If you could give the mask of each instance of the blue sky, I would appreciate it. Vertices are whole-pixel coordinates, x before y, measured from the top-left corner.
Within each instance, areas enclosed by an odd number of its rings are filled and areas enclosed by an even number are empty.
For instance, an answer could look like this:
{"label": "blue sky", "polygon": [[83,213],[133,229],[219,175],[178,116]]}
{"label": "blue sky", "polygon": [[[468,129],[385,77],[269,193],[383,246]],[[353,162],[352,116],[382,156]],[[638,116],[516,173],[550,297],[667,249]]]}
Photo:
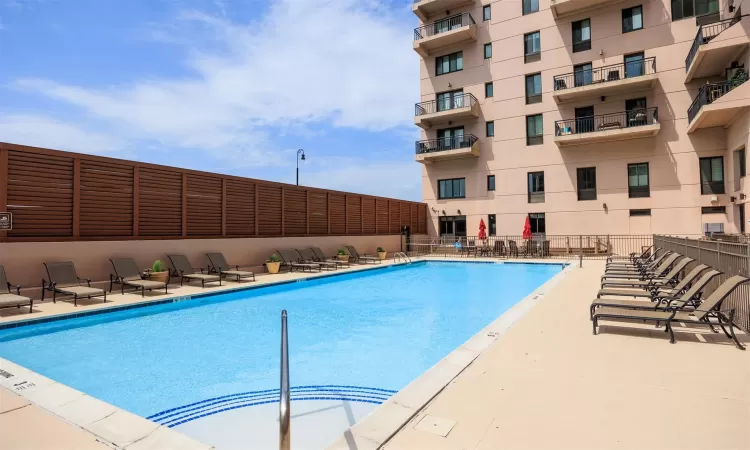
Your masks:
{"label": "blue sky", "polygon": [[0,141],[68,150],[293,183],[296,148],[304,148],[308,159],[301,164],[301,184],[416,200],[421,199],[421,171],[413,159],[413,144],[419,135],[412,123],[413,105],[419,95],[418,57],[411,48],[412,30],[416,23],[409,1],[337,0],[0,0]]}

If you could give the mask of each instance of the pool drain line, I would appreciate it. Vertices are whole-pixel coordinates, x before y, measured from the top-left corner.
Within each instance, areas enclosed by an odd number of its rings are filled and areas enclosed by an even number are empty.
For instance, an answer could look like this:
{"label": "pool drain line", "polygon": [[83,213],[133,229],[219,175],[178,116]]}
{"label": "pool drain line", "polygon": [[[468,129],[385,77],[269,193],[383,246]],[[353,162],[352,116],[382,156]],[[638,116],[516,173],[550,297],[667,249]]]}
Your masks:
{"label": "pool drain line", "polygon": [[279,420],[280,424],[279,447],[280,450],[290,450],[290,390],[289,377],[288,354],[287,317],[287,311],[282,309],[281,318],[281,339],[280,372],[280,399]]}

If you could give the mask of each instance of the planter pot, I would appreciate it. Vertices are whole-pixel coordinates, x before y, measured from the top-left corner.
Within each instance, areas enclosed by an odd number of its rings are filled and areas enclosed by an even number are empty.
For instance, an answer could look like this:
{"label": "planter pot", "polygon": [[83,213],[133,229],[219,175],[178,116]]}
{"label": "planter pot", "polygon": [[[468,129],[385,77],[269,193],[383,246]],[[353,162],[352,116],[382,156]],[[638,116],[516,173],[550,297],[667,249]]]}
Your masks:
{"label": "planter pot", "polygon": [[378,256],[380,260],[385,260],[387,256],[387,252],[383,251],[384,252],[377,252]]}
{"label": "planter pot", "polygon": [[338,259],[343,262],[348,262],[349,260],[349,255],[337,255]]}
{"label": "planter pot", "polygon": [[160,272],[151,272],[150,276],[150,280],[159,282],[163,282],[166,283],[169,278],[169,272],[167,271],[164,271]]}
{"label": "planter pot", "polygon": [[267,269],[270,274],[278,274],[280,269],[281,262],[277,261],[267,261],[265,264]]}

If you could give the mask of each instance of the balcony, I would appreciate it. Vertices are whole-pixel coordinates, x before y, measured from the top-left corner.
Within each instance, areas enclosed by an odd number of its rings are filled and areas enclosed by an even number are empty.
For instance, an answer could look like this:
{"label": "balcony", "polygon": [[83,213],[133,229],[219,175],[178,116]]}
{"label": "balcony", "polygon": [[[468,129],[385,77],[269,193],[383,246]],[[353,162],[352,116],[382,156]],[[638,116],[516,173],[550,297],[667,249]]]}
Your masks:
{"label": "balcony", "polygon": [[553,78],[554,87],[553,96],[557,103],[564,103],[582,99],[650,89],[654,87],[658,78],[655,57],[650,57],[642,60],[634,61],[585,70],[580,70],[563,75],[558,75]]}
{"label": "balcony", "polygon": [[425,164],[429,164],[438,161],[468,158],[475,158],[479,156],[479,147],[478,138],[472,134],[452,137],[442,138],[420,141],[416,141],[415,146],[416,154],[415,161]]}
{"label": "balcony", "polygon": [[739,17],[706,24],[700,26],[685,61],[686,73],[685,84],[696,78],[724,75],[724,69],[737,59],[748,46],[750,42],[747,29],[750,28],[750,16]]}
{"label": "balcony", "polygon": [[558,19],[585,12],[612,5],[620,2],[620,0],[551,0],[550,7],[554,18]]}
{"label": "balcony", "polygon": [[471,94],[456,94],[449,98],[438,100],[433,100],[415,104],[415,115],[414,124],[424,129],[428,129],[435,125],[463,119],[476,118],[479,116],[479,105],[477,99]]}
{"label": "balcony", "polygon": [[648,108],[644,109],[635,109],[623,112],[565,120],[555,121],[555,135],[554,140],[559,147],[565,147],[586,144],[611,142],[655,136],[660,131],[660,125],[658,121],[658,108]]}
{"label": "balcony", "polygon": [[734,119],[745,110],[750,107],[750,83],[746,83],[748,77],[745,72],[741,72],[732,79],[721,83],[710,83],[703,86],[688,110],[688,118],[689,124],[687,132],[691,133],[699,129],[722,126],[727,127],[732,124]]}
{"label": "balcony", "polygon": [[424,22],[432,15],[438,14],[464,6],[473,4],[474,0],[414,0],[412,8],[413,12]]}
{"label": "balcony", "polygon": [[419,27],[414,30],[414,39],[413,46],[415,51],[423,57],[428,57],[432,53],[442,48],[460,43],[476,41],[477,37],[477,26],[472,16],[468,13],[463,13]]}

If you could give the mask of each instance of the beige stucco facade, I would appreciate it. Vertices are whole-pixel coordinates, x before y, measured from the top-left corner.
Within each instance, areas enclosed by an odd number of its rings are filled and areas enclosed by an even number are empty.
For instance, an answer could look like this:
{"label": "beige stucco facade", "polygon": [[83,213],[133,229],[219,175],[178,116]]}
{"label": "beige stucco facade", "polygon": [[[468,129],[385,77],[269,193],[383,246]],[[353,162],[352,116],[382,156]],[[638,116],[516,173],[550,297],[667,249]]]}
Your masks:
{"label": "beige stucco facade", "polygon": [[[466,216],[467,235],[477,235],[479,221],[495,213],[497,235],[520,234],[528,213],[545,213],[546,234],[703,234],[705,223],[722,223],[727,234],[740,232],[740,208],[745,209],[745,231],[750,232],[747,179],[740,177],[736,151],[747,145],[750,122],[750,82],[735,87],[720,98],[715,93],[690,121],[687,113],[703,85],[726,81],[730,66],[750,68],[750,16],[738,19],[707,43],[699,45],[691,67],[685,65],[698,31],[695,17],[673,21],[670,0],[633,0],[606,2],[591,0],[561,1],[539,0],[539,11],[522,15],[522,2],[477,0],[470,4],[453,0],[430,0],[420,8],[421,1],[413,5],[422,27],[461,13],[469,13],[476,24],[476,38],[436,48],[434,35],[428,57],[420,56],[420,102],[435,101],[438,93],[461,89],[477,98],[476,114],[465,114],[472,107],[466,99],[453,119],[439,120],[433,117],[447,113],[416,109],[414,122],[422,128],[421,140],[436,140],[440,128],[463,127],[463,133],[479,138],[460,149],[421,152],[418,141],[415,160],[423,166],[423,199],[430,209],[430,234],[439,234],[439,216]],[[590,63],[596,78],[597,69],[609,66],[623,68],[624,56],[641,52],[649,66],[640,77],[607,78],[607,69],[602,69],[600,81],[572,87],[572,74],[563,89],[555,77],[573,73],[575,65]],[[699,157],[723,156],[724,194],[702,195]],[[648,163],[649,197],[630,198],[628,186],[628,164]],[[575,108],[593,106],[597,118],[590,133],[576,134],[555,121],[575,119]],[[596,200],[577,200],[577,168],[596,167]],[[590,50],[573,52],[572,22],[590,18]],[[465,199],[438,199],[438,181],[465,177]],[[627,126],[626,100],[645,97],[650,121]],[[543,144],[526,145],[526,116],[543,114]],[[544,203],[529,203],[527,173],[544,171]],[[461,51],[463,70],[436,75],[436,57]],[[642,29],[623,33],[623,8],[642,6]],[[525,92],[526,75],[541,73],[541,102],[528,105]],[[540,57],[524,58],[524,34],[540,31]],[[717,19],[730,19],[749,6],[735,0],[731,14],[725,0],[720,0]],[[622,126],[608,127],[609,119],[598,116],[620,113]],[[725,207],[726,213],[702,214],[702,207]],[[494,120],[494,137],[486,137],[486,124]],[[495,191],[488,191],[487,175],[495,175]],[[485,97],[485,83],[493,82],[493,97]],[[491,6],[491,20],[483,20],[483,7]],[[631,215],[631,210],[650,210],[650,215]],[[491,58],[484,58],[487,43],[492,43]]]}

